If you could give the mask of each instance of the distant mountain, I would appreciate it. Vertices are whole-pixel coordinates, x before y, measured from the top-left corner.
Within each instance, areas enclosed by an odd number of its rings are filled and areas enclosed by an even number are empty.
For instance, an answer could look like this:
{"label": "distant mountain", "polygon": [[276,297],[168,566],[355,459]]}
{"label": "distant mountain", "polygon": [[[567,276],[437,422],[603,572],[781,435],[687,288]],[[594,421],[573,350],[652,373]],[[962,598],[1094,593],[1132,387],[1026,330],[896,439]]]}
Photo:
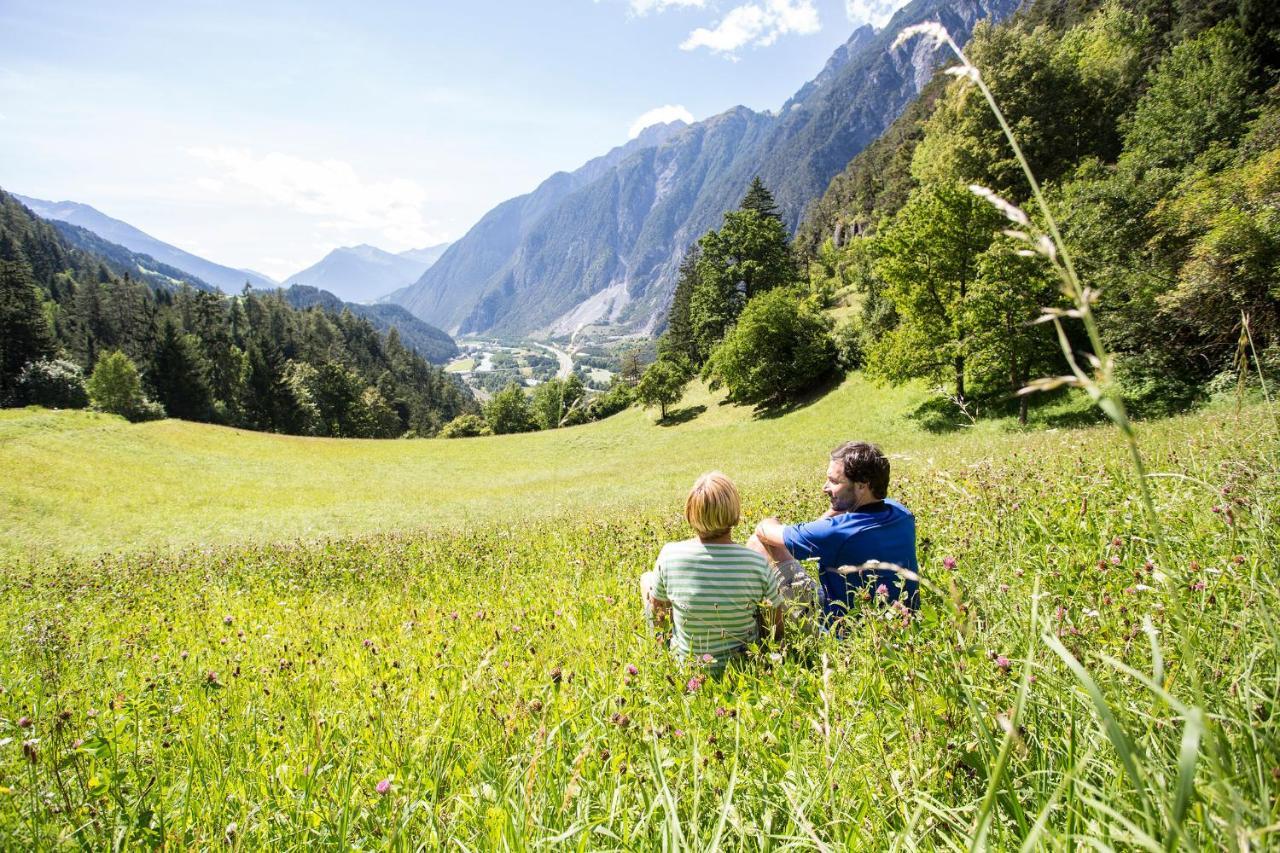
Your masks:
{"label": "distant mountain", "polygon": [[458,354],[459,350],[453,338],[441,330],[422,321],[400,306],[392,304],[360,304],[345,302],[333,293],[307,285],[295,285],[279,290],[285,300],[295,308],[319,307],[335,314],[349,309],[354,315],[365,318],[381,333],[388,333],[393,327],[397,330],[402,343],[432,363],[444,364]]}
{"label": "distant mountain", "polygon": [[429,267],[437,261],[449,247],[451,243],[446,242],[418,249],[412,249],[397,253],[402,257],[421,262]]}
{"label": "distant mountain", "polygon": [[188,285],[200,290],[217,292],[217,288],[186,272],[160,262],[148,255],[135,252],[106,240],[89,230],[64,221],[46,220],[71,246],[100,257],[111,272],[121,277],[127,274],[132,278],[144,281],[153,286],[166,289]]}
{"label": "distant mountain", "polygon": [[416,315],[442,327],[457,329],[482,293],[484,284],[499,275],[535,225],[572,193],[600,179],[628,157],[662,143],[689,127],[683,120],[647,127],[634,139],[587,163],[573,172],[557,172],[528,194],[504,202],[484,216],[462,239],[451,245],[417,283],[389,295],[386,300],[403,305]]}
{"label": "distant mountain", "polygon": [[804,210],[857,153],[879,136],[916,96],[946,56],[922,39],[892,51],[891,46],[901,28],[927,20],[938,20],[963,42],[980,19],[1003,19],[1020,5],[1020,0],[912,0],[882,31],[862,26],[777,113],[758,113],[740,106],[640,145],[624,146],[570,174],[555,174],[530,194],[504,202],[484,217],[413,285],[388,297],[422,318],[456,334],[567,334],[587,323],[612,323],[630,331],[653,333],[661,323],[683,251],[708,230],[719,226],[723,213],[737,206],[755,174],[773,191],[788,227],[794,230]]}
{"label": "distant mountain", "polygon": [[[343,247],[333,250],[315,265],[285,278],[284,283],[306,285],[328,291],[346,302],[368,303],[416,281],[432,263],[402,254],[393,254],[372,246],[362,244],[354,247]],[[429,248],[410,252],[431,252]]]}
{"label": "distant mountain", "polygon": [[161,241],[124,222],[108,216],[90,206],[69,201],[53,202],[14,194],[16,198],[41,218],[65,222],[82,227],[111,243],[118,244],[130,250],[147,255],[162,263],[183,271],[228,293],[239,293],[247,281],[256,288],[275,288],[276,282],[258,273],[226,267],[189,253]]}

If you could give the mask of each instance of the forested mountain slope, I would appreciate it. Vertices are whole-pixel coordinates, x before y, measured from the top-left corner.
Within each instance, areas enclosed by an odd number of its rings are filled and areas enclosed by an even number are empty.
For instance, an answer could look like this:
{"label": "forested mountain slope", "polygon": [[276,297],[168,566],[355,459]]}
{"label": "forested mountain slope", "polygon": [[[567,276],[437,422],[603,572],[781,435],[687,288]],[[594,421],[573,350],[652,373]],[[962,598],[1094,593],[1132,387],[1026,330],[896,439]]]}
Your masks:
{"label": "forested mountain slope", "polygon": [[71,201],[54,202],[17,195],[17,199],[42,218],[64,222],[86,229],[110,243],[117,244],[138,253],[148,255],[160,262],[183,271],[228,293],[238,293],[247,282],[255,287],[275,287],[275,282],[263,275],[247,270],[229,268],[192,254],[155,238],[130,224],[106,215],[91,206]]}

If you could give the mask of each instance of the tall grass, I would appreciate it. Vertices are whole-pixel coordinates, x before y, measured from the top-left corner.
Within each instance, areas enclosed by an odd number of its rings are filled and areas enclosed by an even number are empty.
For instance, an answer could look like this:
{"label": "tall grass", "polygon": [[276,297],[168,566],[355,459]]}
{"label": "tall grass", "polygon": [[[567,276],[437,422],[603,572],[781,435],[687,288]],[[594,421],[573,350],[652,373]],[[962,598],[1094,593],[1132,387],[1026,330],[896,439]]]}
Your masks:
{"label": "tall grass", "polygon": [[[902,465],[893,492],[918,511],[928,607],[909,623],[869,603],[849,640],[794,641],[777,660],[767,650],[716,680],[674,660],[644,632],[635,583],[662,542],[685,535],[676,510],[477,526],[467,531],[126,556],[11,567],[0,582],[0,848],[145,846],[489,848],[987,848],[1275,845],[1280,750],[1272,722],[1280,689],[1280,630],[1275,583],[1277,482],[1255,466],[1265,413],[1251,407],[1152,424],[1145,446],[1154,466],[1232,490],[1233,524],[1174,479],[1154,483],[1180,564],[1159,567],[1178,582],[1159,586],[1125,444],[1100,430],[1010,436],[979,460],[952,459],[939,443],[932,464]],[[808,474],[781,488],[748,491],[746,514],[816,515],[821,501]],[[1191,632],[1198,654],[1188,659],[1164,650],[1174,632]],[[1203,701],[1188,702],[1185,684],[1202,681]]]}

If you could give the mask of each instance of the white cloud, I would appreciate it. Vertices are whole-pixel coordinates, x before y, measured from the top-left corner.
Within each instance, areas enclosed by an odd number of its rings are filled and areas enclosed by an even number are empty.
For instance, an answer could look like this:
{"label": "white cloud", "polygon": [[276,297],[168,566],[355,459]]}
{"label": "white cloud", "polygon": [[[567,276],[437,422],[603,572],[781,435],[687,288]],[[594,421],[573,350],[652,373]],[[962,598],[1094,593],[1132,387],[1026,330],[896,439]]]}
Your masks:
{"label": "white cloud", "polygon": [[661,12],[673,7],[686,8],[702,8],[706,6],[706,0],[629,0],[630,10],[637,15],[643,15],[653,12]]}
{"label": "white cloud", "polygon": [[878,29],[882,29],[888,22],[896,11],[905,5],[910,0],[845,0],[846,11],[849,21],[855,24],[869,23]]}
{"label": "white cloud", "polygon": [[730,10],[714,29],[700,28],[694,30],[680,46],[682,50],[690,51],[704,46],[713,52],[732,56],[735,51],[747,45],[762,47],[772,45],[780,36],[792,33],[813,34],[821,29],[817,11],[810,0],[764,0],[764,2],[748,3]]}
{"label": "white cloud", "polygon": [[263,206],[283,208],[317,218],[318,227],[348,232],[371,232],[382,235],[388,243],[412,246],[426,244],[434,235],[422,212],[428,195],[420,185],[407,179],[366,180],[347,162],[335,159],[309,160],[277,151],[259,155],[250,149],[219,146],[189,148],[187,153],[216,168],[218,175],[197,178],[197,185],[210,192],[238,192],[243,201]]}
{"label": "white cloud", "polygon": [[694,117],[683,105],[665,105],[650,110],[639,116],[630,126],[628,139],[634,139],[646,128],[656,124],[664,124],[677,120],[681,120],[687,123],[693,123]]}

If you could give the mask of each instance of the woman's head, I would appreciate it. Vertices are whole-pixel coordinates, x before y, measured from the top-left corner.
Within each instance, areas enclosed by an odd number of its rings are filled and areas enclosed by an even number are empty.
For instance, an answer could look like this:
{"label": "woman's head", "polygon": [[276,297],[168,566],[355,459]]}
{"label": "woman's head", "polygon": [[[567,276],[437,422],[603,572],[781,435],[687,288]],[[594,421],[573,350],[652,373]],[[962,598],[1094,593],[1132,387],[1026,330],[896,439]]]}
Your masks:
{"label": "woman's head", "polygon": [[740,519],[740,496],[733,482],[726,475],[714,470],[699,477],[693,486],[686,501],[685,517],[701,539],[713,539],[725,536]]}

